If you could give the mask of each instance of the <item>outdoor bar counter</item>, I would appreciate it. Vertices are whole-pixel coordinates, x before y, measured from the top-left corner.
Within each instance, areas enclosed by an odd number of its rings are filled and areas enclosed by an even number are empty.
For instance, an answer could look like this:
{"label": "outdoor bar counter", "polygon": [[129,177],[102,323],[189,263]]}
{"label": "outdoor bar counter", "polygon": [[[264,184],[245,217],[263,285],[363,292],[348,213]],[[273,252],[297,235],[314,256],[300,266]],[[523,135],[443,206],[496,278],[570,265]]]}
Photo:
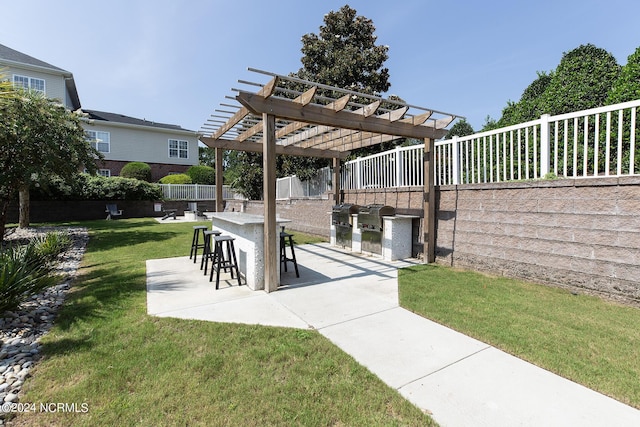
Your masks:
{"label": "outdoor bar counter", "polygon": [[[264,217],[260,215],[249,214],[240,212],[217,212],[206,215],[212,219],[212,229],[221,231],[223,235],[229,235],[235,238],[234,242],[239,270],[243,279],[242,283],[247,285],[251,290],[263,290],[265,286],[264,243]],[[280,226],[292,220],[278,218],[275,222]],[[275,253],[279,254],[279,248],[275,247]],[[279,239],[275,242],[279,247]],[[279,279],[279,268],[278,270],[278,281]]]}

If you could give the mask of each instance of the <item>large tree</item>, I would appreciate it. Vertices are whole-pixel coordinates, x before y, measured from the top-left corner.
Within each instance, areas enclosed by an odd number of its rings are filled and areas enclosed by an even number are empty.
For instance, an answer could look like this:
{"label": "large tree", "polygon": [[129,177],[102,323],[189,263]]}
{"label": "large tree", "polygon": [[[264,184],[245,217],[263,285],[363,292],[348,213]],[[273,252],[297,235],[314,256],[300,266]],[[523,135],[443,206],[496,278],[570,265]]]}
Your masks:
{"label": "large tree", "polygon": [[[20,201],[20,227],[29,227],[29,188],[31,184],[46,176],[54,175],[64,178],[70,178],[83,168],[95,172],[95,161],[99,154],[86,140],[79,113],[70,112],[56,100],[49,99],[36,92],[17,89],[16,95],[0,102],[0,236],[4,236],[8,204],[18,193]],[[7,91],[6,85],[2,90]]]}
{"label": "large tree", "polygon": [[371,19],[362,16],[358,16],[356,11],[345,4],[339,11],[330,11],[324,18],[324,25],[320,26],[319,34],[310,33],[302,36],[302,50],[303,56],[301,60],[303,67],[296,73],[298,77],[320,83],[367,93],[379,93],[388,91],[390,86],[389,79],[389,70],[383,66],[388,57],[388,46],[382,45],[376,45],[375,27]]}
{"label": "large tree", "polygon": [[[324,25],[320,26],[318,34],[310,33],[302,37],[302,67],[290,76],[322,84],[372,94],[378,94],[389,89],[389,70],[383,66],[388,57],[388,46],[376,45],[375,27],[371,19],[358,15],[354,9],[346,5],[336,11],[332,11],[324,16]],[[230,182],[240,192],[254,197],[262,193],[262,158],[260,154],[247,153],[235,157],[246,161],[235,163],[236,170],[232,172],[233,178]],[[315,175],[317,170],[328,165],[328,160],[305,157],[278,156],[276,168],[278,176],[297,175],[302,181]],[[288,83],[286,88],[300,91],[306,90],[301,85]]]}

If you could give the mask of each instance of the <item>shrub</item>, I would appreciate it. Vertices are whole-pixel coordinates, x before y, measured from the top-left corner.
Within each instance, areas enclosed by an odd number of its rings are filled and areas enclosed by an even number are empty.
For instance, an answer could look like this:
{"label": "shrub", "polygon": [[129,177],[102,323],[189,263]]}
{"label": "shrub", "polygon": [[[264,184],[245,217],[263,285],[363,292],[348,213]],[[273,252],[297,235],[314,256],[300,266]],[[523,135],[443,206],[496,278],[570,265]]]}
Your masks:
{"label": "shrub", "polygon": [[39,187],[32,188],[31,198],[35,200],[157,200],[162,199],[162,191],[158,185],[137,179],[118,177],[104,177],[96,175],[79,174],[70,182],[66,182],[57,177],[52,177],[45,181],[41,181]]}
{"label": "shrub", "polygon": [[54,262],[58,255],[64,251],[71,243],[69,237],[61,233],[51,233],[41,238],[31,240],[27,245],[12,246],[0,252],[0,313],[17,309],[21,303],[49,287],[56,285],[60,278],[52,273]]}
{"label": "shrub", "polygon": [[189,168],[186,173],[191,179],[193,184],[211,185],[215,184],[215,169],[209,166],[201,165],[194,165]]}
{"label": "shrub", "polygon": [[151,182],[151,167],[147,163],[141,162],[130,162],[125,165],[120,172],[120,176],[126,178],[132,178],[147,182]]}
{"label": "shrub", "polygon": [[185,174],[172,174],[164,177],[160,179],[160,183],[163,184],[192,184],[192,178]]}

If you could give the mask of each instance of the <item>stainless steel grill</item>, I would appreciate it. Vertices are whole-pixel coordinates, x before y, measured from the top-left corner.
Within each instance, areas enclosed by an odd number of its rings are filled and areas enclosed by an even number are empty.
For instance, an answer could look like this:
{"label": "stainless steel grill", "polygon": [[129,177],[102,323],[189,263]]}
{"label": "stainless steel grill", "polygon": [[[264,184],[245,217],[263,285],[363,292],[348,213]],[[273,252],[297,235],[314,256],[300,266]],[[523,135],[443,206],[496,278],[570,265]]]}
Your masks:
{"label": "stainless steel grill", "polygon": [[383,220],[383,216],[395,216],[395,207],[375,204],[359,208],[358,217],[358,227],[361,232],[361,247],[363,251],[378,254],[382,254],[382,234],[384,226]]}
{"label": "stainless steel grill", "polygon": [[333,205],[332,214],[332,223],[335,227],[336,233],[336,245],[351,248],[352,242],[352,231],[353,227],[352,220],[352,215],[358,213],[359,207],[358,205],[350,204]]}

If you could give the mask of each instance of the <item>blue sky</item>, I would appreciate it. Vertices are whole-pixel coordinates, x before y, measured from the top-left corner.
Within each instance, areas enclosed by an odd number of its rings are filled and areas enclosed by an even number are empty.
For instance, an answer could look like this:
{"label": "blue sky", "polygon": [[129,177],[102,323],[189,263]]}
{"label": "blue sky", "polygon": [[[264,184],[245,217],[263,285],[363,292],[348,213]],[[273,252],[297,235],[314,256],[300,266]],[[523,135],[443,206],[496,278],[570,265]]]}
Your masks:
{"label": "blue sky", "polygon": [[326,13],[348,4],[375,24],[378,44],[389,45],[390,90],[384,97],[395,93],[411,104],[465,116],[476,131],[483,126],[487,115],[497,120],[509,100],[517,101],[525,88],[535,79],[537,71],[550,71],[558,65],[563,54],[583,44],[591,43],[610,52],[622,66],[640,44],[640,3],[636,0],[566,0],[512,1],[348,0],[208,0],[113,0],[101,2],[66,0],[23,0],[12,4],[13,17],[3,19],[0,29],[0,43],[72,72],[84,108],[114,112],[198,130],[210,115],[238,85],[238,80],[266,82],[268,78],[246,71],[251,67],[282,74],[297,71],[301,65],[301,36],[307,33],[317,33]]}

